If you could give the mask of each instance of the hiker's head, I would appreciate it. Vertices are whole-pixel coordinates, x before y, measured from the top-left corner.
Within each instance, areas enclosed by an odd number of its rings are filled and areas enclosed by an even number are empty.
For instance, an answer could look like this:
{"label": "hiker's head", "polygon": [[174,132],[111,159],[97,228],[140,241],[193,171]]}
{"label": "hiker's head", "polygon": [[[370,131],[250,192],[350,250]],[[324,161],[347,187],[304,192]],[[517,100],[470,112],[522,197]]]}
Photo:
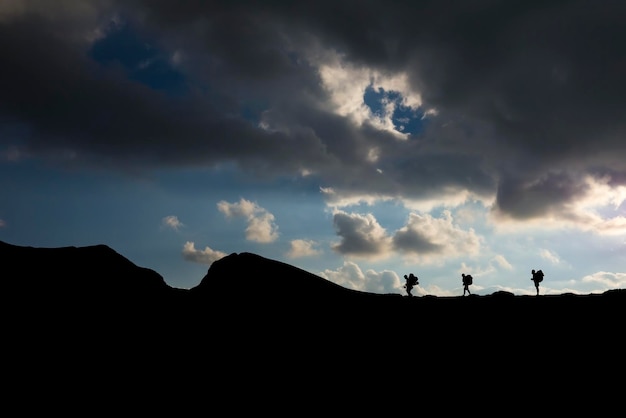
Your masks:
{"label": "hiker's head", "polygon": [[533,274],[535,274],[535,270],[533,268],[532,273]]}

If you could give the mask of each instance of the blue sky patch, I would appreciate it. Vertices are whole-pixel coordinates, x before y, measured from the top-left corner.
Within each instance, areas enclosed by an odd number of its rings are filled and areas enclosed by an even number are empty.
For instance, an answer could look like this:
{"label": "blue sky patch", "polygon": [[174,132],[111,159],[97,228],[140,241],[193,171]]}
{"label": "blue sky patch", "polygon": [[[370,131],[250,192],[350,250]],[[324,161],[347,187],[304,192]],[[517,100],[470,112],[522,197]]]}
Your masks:
{"label": "blue sky patch", "polygon": [[384,108],[383,106],[385,102],[395,102],[396,106],[392,117],[392,121],[396,130],[403,133],[416,134],[422,131],[425,122],[423,109],[415,109],[402,105],[402,95],[396,91],[387,91],[381,88],[375,89],[370,85],[366,90],[363,97],[364,103],[371,109],[372,113],[380,117],[384,115]]}
{"label": "blue sky patch", "polygon": [[183,93],[185,89],[185,76],[172,66],[165,51],[159,49],[157,45],[146,38],[142,37],[127,24],[110,26],[107,36],[95,42],[89,53],[90,57],[102,65],[121,65],[127,72],[129,78],[157,90],[164,91],[172,95],[177,95]]}

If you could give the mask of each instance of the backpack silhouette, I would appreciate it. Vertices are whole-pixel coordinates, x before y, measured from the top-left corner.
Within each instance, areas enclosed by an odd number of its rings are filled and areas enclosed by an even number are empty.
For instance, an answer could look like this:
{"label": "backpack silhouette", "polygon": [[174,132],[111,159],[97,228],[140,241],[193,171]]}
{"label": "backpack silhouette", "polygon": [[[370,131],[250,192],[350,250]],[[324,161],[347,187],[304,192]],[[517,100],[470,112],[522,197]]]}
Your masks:
{"label": "backpack silhouette", "polygon": [[470,275],[464,275],[463,278],[463,284],[466,285],[472,285],[473,283],[473,277]]}
{"label": "backpack silhouette", "polygon": [[538,283],[543,281],[544,273],[543,274],[542,270],[538,270],[535,274],[535,276],[534,278]]}

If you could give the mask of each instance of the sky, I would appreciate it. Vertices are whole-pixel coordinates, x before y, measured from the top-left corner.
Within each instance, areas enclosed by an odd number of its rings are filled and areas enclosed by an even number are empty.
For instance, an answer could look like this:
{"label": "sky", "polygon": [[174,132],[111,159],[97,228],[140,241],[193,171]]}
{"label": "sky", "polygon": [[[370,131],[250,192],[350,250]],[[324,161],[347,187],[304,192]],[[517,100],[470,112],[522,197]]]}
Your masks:
{"label": "sky", "polygon": [[[626,286],[626,1],[483,1],[305,0],[301,1],[33,0],[1,0],[0,13],[0,241],[39,248],[106,244],[135,264],[157,271],[171,287],[191,288],[199,284],[213,262],[231,253],[249,252],[290,264],[348,288],[375,293],[403,293],[404,275],[413,272],[420,280],[412,295],[462,296],[461,274],[473,275],[472,293],[486,295],[498,291],[534,296],[531,269],[543,269],[542,294],[591,294]],[[233,278],[233,291],[253,291],[266,279],[261,277]]]}

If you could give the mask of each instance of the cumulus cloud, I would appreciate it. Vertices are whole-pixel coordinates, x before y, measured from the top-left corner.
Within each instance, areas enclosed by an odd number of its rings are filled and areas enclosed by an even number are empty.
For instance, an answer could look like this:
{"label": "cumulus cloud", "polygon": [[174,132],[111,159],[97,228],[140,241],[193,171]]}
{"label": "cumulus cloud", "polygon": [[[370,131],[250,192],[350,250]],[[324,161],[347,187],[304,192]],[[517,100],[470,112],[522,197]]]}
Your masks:
{"label": "cumulus cloud", "polygon": [[174,230],[178,230],[184,226],[184,224],[183,223],[179,221],[178,217],[173,215],[171,215],[163,218],[161,222],[163,226]]}
{"label": "cumulus cloud", "polygon": [[225,201],[221,201],[217,203],[218,210],[224,214],[227,218],[243,217],[248,218],[253,216],[261,210],[262,213],[263,209],[258,207],[259,206],[255,203],[242,198],[239,202],[234,203],[230,203]]}
{"label": "cumulus cloud", "polygon": [[230,203],[225,201],[221,201],[217,203],[218,210],[224,214],[228,218],[232,218],[241,217],[245,218],[248,224],[246,228],[246,239],[256,242],[263,243],[270,243],[275,241],[278,237],[278,226],[274,223],[275,219],[274,215],[254,202],[241,198],[239,202]]}
{"label": "cumulus cloud", "polygon": [[322,251],[318,248],[318,243],[312,240],[297,239],[290,241],[290,248],[286,255],[289,258],[297,258],[315,256],[321,254]]}
{"label": "cumulus cloud", "polygon": [[318,274],[322,277],[344,287],[356,290],[378,293],[397,293],[402,290],[401,281],[395,272],[388,271],[378,272],[371,270],[363,272],[357,264],[353,262],[345,262],[342,267],[335,270],[326,270]]}
{"label": "cumulus cloud", "polygon": [[337,252],[346,255],[357,257],[377,258],[386,256],[391,247],[391,238],[387,235],[386,231],[378,222],[372,214],[350,214],[340,210],[336,210],[333,216],[333,222],[338,236],[341,236],[341,241],[332,245],[332,249]]}
{"label": "cumulus cloud", "polygon": [[452,212],[446,210],[439,219],[427,214],[410,213],[406,225],[390,234],[385,228],[381,226],[373,214],[349,213],[336,209],[333,216],[333,221],[337,235],[341,237],[341,241],[331,246],[334,251],[346,256],[358,258],[366,258],[373,261],[387,258],[398,252],[412,262],[435,263],[447,259],[462,257],[469,257],[478,255],[482,247],[483,238],[476,233],[472,228],[465,230],[453,222]]}
{"label": "cumulus cloud", "polygon": [[583,277],[581,281],[585,283],[596,285],[600,289],[600,293],[610,289],[622,289],[626,288],[626,273],[620,273],[606,272],[602,271]]}
{"label": "cumulus cloud", "polygon": [[451,258],[476,255],[480,252],[482,238],[472,229],[464,230],[454,223],[451,212],[446,210],[440,218],[435,218],[428,214],[410,213],[407,225],[396,231],[393,240],[394,248],[403,253],[416,257],[425,262],[431,262],[444,257]]}
{"label": "cumulus cloud", "polygon": [[182,255],[185,260],[207,265],[209,265],[218,260],[226,256],[227,254],[220,251],[214,250],[207,246],[204,250],[197,250],[195,247],[195,243],[189,241],[184,244]]}

